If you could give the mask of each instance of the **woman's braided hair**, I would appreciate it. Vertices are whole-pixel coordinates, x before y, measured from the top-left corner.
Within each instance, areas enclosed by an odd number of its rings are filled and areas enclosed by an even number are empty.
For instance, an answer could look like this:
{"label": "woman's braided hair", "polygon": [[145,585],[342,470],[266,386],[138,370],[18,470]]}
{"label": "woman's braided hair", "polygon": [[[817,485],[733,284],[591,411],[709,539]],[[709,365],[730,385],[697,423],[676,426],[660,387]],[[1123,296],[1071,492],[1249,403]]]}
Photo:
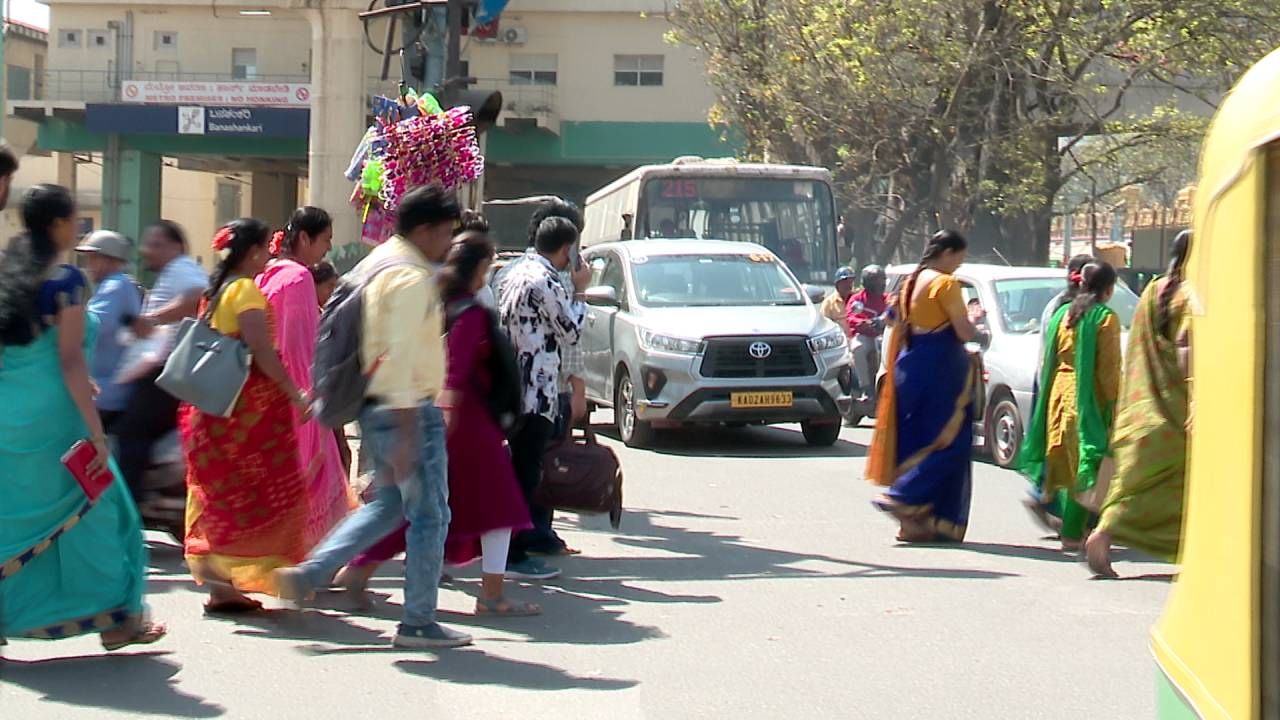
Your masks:
{"label": "woman's braided hair", "polygon": [[1115,268],[1105,261],[1096,261],[1084,267],[1082,271],[1082,281],[1078,293],[1071,302],[1067,317],[1067,323],[1068,327],[1074,328],[1082,317],[1109,292],[1114,288],[1118,277]]}
{"label": "woman's braided hair", "polygon": [[1159,333],[1168,337],[1170,320],[1169,313],[1170,305],[1184,279],[1185,266],[1188,258],[1192,235],[1191,230],[1184,230],[1176,236],[1171,249],[1171,258],[1164,284],[1159,293],[1156,325]]}
{"label": "woman's braided hair", "polygon": [[224,245],[219,250],[226,253],[215,268],[210,278],[210,283],[205,293],[206,298],[212,300],[230,276],[243,262],[254,247],[267,245],[270,237],[270,229],[265,223],[254,218],[244,218],[231,222],[219,231],[218,237],[224,240],[214,245]]}
{"label": "woman's braided hair", "polygon": [[[966,250],[968,245],[967,240],[958,232],[951,230],[941,230],[933,235],[927,244],[916,268],[908,277],[900,296],[900,320],[905,322],[908,308],[912,298],[920,274],[933,262],[949,251],[957,252]],[[910,333],[903,336],[909,340]]]}

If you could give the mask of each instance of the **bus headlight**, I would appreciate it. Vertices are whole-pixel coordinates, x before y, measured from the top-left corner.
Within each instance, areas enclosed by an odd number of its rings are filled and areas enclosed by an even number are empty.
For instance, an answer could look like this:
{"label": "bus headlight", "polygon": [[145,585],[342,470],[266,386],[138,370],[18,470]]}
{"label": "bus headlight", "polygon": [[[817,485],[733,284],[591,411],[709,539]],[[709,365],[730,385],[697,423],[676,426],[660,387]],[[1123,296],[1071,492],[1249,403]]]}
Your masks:
{"label": "bus headlight", "polygon": [[808,343],[810,350],[814,353],[820,353],[836,349],[844,348],[846,344],[846,340],[843,331],[837,327],[837,329],[809,339]]}

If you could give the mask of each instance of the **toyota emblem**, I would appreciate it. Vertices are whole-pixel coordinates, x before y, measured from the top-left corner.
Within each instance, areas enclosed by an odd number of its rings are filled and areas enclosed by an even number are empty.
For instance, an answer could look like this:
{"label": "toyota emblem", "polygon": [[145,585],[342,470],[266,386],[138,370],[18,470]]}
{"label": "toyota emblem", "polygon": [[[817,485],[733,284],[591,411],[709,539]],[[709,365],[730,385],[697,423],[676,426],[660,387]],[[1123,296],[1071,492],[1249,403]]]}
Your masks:
{"label": "toyota emblem", "polygon": [[758,360],[762,360],[768,358],[772,352],[771,346],[765,342],[754,342],[749,346],[748,351],[750,356]]}

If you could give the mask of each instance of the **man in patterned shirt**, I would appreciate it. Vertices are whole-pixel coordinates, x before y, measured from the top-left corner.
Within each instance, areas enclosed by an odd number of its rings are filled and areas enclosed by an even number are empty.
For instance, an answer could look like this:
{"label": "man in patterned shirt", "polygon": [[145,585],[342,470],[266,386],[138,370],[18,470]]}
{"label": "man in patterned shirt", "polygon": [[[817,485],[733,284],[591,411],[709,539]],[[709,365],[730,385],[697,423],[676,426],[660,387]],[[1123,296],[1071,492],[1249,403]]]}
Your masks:
{"label": "man in patterned shirt", "polygon": [[500,283],[499,311],[502,323],[515,347],[522,378],[524,422],[516,436],[510,440],[513,464],[529,505],[534,528],[513,538],[508,565],[508,576],[523,579],[548,579],[560,573],[528,555],[529,549],[546,549],[558,540],[551,528],[552,510],[534,505],[531,498],[541,478],[543,456],[560,413],[562,348],[578,344],[585,311],[580,296],[590,279],[590,271],[582,264],[571,271],[572,292],[561,281],[559,273],[570,268],[572,251],[580,236],[573,222],[562,217],[547,217],[537,227],[533,251],[508,271]]}

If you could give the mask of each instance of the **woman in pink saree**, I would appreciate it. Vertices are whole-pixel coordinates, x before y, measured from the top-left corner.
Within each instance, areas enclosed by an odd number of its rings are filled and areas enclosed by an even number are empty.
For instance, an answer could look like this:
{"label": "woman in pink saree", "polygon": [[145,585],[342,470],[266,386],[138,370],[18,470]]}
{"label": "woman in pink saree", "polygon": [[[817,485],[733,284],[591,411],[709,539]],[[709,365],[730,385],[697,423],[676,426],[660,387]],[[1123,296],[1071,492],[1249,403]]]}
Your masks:
{"label": "woman in pink saree", "polygon": [[[312,387],[311,370],[318,329],[320,313],[316,287],[310,268],[324,258],[331,246],[332,220],[325,210],[314,207],[303,207],[294,211],[284,230],[276,233],[269,247],[274,258],[255,282],[270,302],[275,317],[276,344],[284,367],[299,388]],[[314,421],[300,422],[300,415],[295,408],[294,425],[308,490],[308,517],[305,541],[307,547],[312,547],[355,506],[334,434]]]}

